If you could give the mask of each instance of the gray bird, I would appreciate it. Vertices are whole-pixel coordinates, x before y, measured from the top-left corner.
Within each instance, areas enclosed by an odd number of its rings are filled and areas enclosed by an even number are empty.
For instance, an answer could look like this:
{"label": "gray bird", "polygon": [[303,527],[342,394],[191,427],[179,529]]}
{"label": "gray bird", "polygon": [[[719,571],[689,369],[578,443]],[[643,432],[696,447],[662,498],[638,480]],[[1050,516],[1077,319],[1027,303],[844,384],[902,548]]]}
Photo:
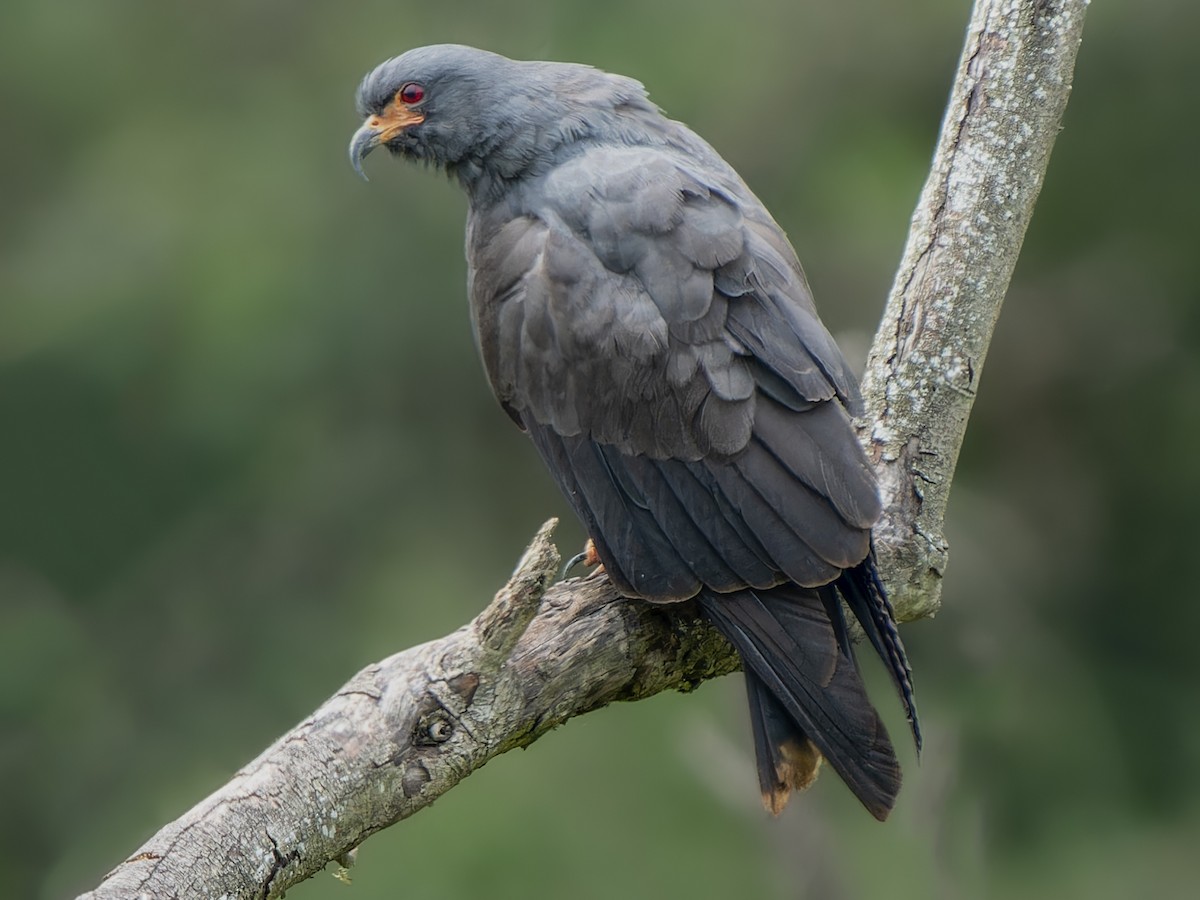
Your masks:
{"label": "gray bird", "polygon": [[692,600],[737,650],[743,661],[764,806],[777,814],[793,790],[808,787],[825,758],[869,811],[884,820],[900,787],[900,770],[892,745],[858,674],[842,604],[848,607],[892,675],[920,748],[910,669],[874,560],[870,532],[881,511],[874,475],[857,441],[850,417],[860,406],[856,380],[817,313],[797,257],[780,227],[733,169],[692,130],[663,116],[637,81],[576,64],[519,61],[461,45],[416,48],[375,68],[357,89],[357,108],[366,121],[351,140],[350,157],[357,171],[374,147],[442,168],[460,182],[469,199],[466,245],[472,323],[487,375],[501,407],[525,430],[590,535],[599,562],[622,595],[659,604]]}

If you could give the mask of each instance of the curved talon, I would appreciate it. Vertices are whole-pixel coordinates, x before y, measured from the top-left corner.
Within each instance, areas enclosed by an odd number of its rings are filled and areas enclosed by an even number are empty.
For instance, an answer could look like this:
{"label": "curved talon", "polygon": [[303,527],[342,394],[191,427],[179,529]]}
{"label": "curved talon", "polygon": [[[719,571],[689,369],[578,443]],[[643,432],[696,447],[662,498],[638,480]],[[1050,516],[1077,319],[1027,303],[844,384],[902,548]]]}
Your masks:
{"label": "curved talon", "polygon": [[586,542],[582,551],[568,559],[563,569],[562,577],[566,577],[571,569],[581,564],[593,569],[585,577],[590,578],[604,571],[600,558],[596,550],[594,542],[589,538]]}
{"label": "curved talon", "polygon": [[569,575],[570,571],[578,565],[585,561],[587,557],[586,549],[568,559],[564,565],[562,570],[561,577],[565,578]]}

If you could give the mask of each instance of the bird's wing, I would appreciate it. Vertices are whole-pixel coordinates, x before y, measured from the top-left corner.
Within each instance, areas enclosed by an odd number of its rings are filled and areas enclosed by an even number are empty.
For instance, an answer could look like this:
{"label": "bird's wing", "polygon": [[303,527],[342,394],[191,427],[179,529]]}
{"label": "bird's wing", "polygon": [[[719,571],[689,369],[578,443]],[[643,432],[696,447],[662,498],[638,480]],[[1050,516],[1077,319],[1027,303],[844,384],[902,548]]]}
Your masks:
{"label": "bird's wing", "polygon": [[867,556],[870,527],[880,511],[873,476],[854,437],[847,410],[857,402],[857,388],[840,353],[816,314],[802,272],[782,232],[747,189],[662,151],[634,148],[595,149],[554,170],[515,208],[474,220],[468,242],[473,308],[478,339],[493,389],[510,414],[526,428],[590,532],[617,586],[645,599],[682,599],[707,586],[721,591],[792,580],[805,585],[824,584]]}

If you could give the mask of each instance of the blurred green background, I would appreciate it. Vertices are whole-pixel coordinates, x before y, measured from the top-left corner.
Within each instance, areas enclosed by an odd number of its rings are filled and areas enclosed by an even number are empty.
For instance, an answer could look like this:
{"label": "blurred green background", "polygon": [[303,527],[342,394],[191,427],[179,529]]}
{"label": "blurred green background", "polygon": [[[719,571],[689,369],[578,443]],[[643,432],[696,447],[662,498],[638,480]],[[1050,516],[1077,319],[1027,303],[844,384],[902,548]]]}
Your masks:
{"label": "blurred green background", "polygon": [[[794,239],[830,326],[850,352],[862,354],[877,321],[925,173],[965,26],[969,3],[631,2],[306,2],[213,0],[205,4],[8,0],[0,15],[0,897],[62,898],[87,888],[158,828],[216,787],[366,663],[462,625],[500,585],[538,523],[566,510],[531,450],[489,397],[468,333],[461,248],[464,200],[447,180],[373,156],[365,186],[345,162],[357,80],[376,63],[414,45],[453,39],[520,56],[584,61],[641,78],[669,113],[694,125],[740,170]],[[366,842],[350,890],[325,874],[293,890],[296,898],[409,896],[887,898],[1194,896],[1200,826],[1200,608],[1193,571],[1200,497],[1200,284],[1194,3],[1165,0],[1152,5],[1099,3],[1090,11],[1072,101],[990,357],[954,491],[944,613],[906,629],[929,739],[921,764],[902,746],[908,781],[892,821],[879,827],[830,776],[773,823],[759,811],[739,679],[592,714],[477,774],[430,810]],[[884,683],[875,683],[897,735],[903,730]],[[567,549],[583,538],[572,521],[558,535]]]}

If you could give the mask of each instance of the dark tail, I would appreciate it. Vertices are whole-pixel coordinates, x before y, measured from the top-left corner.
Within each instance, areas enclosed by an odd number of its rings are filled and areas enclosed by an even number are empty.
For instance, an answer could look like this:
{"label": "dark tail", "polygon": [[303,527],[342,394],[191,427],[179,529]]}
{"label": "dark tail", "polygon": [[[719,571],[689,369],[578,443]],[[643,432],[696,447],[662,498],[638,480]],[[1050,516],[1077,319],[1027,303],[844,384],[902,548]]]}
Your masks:
{"label": "dark tail", "polygon": [[[765,807],[776,814],[783,808],[791,791],[807,787],[814,779],[823,756],[876,819],[886,819],[900,787],[900,768],[884,725],[871,704],[855,664],[838,595],[839,590],[856,595],[847,601],[857,618],[864,597],[870,610],[879,603],[857,578],[843,589],[842,583],[856,568],[830,587],[816,590],[786,584],[769,590],[746,590],[725,594],[703,592],[698,599],[706,615],[738,650],[745,670],[759,777]],[[893,623],[890,631],[871,616],[879,644],[866,623],[864,629],[874,645],[888,651],[884,658],[896,679],[918,736],[909,669]]]}
{"label": "dark tail", "polygon": [[[911,668],[898,632],[893,609],[878,574],[873,548],[864,563],[844,572],[834,585],[862,627],[867,638],[886,665],[903,703],[918,755],[922,747],[922,737],[915,702]],[[822,591],[832,593],[827,585]]]}

